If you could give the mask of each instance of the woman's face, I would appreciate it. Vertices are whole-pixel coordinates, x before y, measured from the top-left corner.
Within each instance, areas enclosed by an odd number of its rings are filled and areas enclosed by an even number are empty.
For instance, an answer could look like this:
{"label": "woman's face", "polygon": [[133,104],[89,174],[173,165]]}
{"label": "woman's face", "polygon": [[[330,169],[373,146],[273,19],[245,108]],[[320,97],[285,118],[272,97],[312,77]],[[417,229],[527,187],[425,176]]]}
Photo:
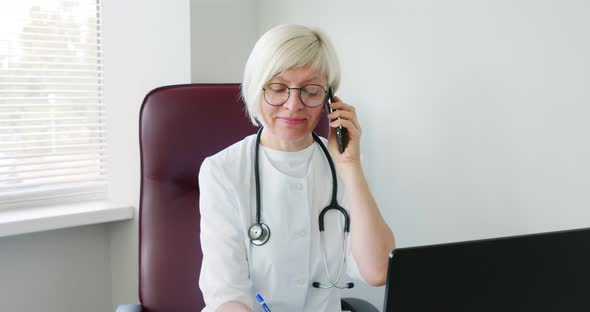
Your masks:
{"label": "woman's face", "polygon": [[[306,106],[302,103],[299,90],[291,90],[289,99],[282,105],[276,106],[269,105],[262,97],[261,106],[261,112],[265,125],[261,140],[262,144],[267,147],[280,150],[293,151],[301,150],[314,142],[311,133],[317,124],[321,115],[323,104],[312,108]],[[281,83],[292,88],[299,88],[309,84],[317,84],[327,89],[327,82],[324,76],[319,72],[306,66],[289,69],[273,77],[268,83]]]}

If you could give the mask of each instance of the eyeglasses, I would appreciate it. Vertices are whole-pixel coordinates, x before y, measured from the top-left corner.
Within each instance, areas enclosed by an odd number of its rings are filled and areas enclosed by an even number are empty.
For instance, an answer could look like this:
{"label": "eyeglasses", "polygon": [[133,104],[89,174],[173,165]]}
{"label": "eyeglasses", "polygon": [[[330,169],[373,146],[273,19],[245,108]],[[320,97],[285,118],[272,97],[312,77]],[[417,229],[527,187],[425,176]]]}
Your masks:
{"label": "eyeglasses", "polygon": [[306,106],[312,108],[317,107],[325,103],[327,92],[325,88],[316,84],[311,84],[303,86],[299,88],[291,88],[284,84],[280,83],[270,83],[263,88],[265,101],[272,106],[280,106],[287,102],[291,94],[291,90],[299,90],[302,103]]}

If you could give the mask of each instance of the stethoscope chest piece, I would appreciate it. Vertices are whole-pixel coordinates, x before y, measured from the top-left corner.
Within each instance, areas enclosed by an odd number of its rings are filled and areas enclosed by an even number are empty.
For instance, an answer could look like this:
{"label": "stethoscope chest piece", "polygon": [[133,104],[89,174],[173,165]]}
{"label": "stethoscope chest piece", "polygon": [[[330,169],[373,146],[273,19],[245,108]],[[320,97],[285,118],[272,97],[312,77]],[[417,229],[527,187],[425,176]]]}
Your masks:
{"label": "stethoscope chest piece", "polygon": [[264,223],[255,223],[249,228],[248,233],[251,243],[257,246],[259,246],[263,245],[269,240],[270,236],[270,228]]}

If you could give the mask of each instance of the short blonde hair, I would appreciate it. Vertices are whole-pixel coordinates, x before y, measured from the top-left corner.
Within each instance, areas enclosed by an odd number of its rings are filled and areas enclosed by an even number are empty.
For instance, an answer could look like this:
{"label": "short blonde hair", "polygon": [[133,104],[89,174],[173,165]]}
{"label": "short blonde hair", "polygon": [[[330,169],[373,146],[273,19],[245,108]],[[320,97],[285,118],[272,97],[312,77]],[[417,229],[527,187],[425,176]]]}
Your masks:
{"label": "short blonde hair", "polygon": [[249,57],[245,67],[242,89],[242,95],[249,116],[253,124],[257,126],[264,122],[260,116],[260,108],[263,98],[263,87],[276,75],[291,68],[308,66],[324,75],[328,82],[336,93],[340,83],[340,67],[334,47],[325,34],[318,30],[299,25],[280,25],[269,30],[258,40]]}

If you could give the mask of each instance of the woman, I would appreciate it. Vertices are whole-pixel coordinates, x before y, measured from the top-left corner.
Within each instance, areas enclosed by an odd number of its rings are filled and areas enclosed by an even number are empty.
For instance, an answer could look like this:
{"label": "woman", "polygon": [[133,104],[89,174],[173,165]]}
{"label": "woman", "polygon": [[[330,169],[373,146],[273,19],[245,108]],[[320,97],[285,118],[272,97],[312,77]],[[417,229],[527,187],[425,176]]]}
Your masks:
{"label": "woman", "polygon": [[[330,106],[334,111],[328,115],[332,129],[341,126],[348,131],[349,140],[343,152],[339,153],[334,130],[327,140],[329,154],[323,149],[327,139],[315,138],[312,132],[318,123],[328,97],[328,89],[339,90],[340,70],[333,46],[321,32],[297,25],[283,25],[271,29],[259,39],[246,64],[242,92],[252,123],[262,126],[258,134],[247,137],[204,161],[199,174],[200,187],[201,233],[203,260],[199,282],[206,304],[204,311],[249,311],[258,310],[255,294],[260,293],[270,308],[276,311],[340,311],[340,288],[349,288],[351,278],[376,286],[384,285],[386,279],[388,254],[394,247],[393,233],[383,219],[368,187],[360,161],[360,147],[361,129],[353,107],[335,96]],[[336,200],[343,210],[329,209],[323,217],[324,229],[321,235],[319,228],[319,215],[325,207],[332,204],[333,182],[331,164],[332,158],[338,175]],[[350,233],[345,233],[346,215],[350,217]]]}

